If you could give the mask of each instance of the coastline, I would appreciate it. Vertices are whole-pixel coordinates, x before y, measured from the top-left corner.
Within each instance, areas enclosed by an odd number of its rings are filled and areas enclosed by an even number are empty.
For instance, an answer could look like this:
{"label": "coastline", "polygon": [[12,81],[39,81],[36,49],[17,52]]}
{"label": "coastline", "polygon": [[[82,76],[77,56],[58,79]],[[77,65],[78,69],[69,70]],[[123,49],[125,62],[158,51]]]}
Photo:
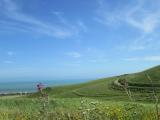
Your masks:
{"label": "coastline", "polygon": [[73,80],[61,80],[63,81],[55,80],[49,80],[33,81],[10,81],[12,80],[8,81],[10,80],[6,81],[1,81],[0,84],[0,96],[21,95],[26,95],[31,94],[37,92],[37,86],[35,86],[39,83],[40,83],[44,84],[45,88],[47,87],[60,86],[64,85],[73,84],[81,83],[87,80],[83,80],[77,79],[79,80],[75,80],[71,79]]}
{"label": "coastline", "polygon": [[17,96],[29,95],[34,93],[36,92],[15,92],[11,93],[13,92],[10,92],[6,93],[0,93],[0,96],[14,96],[19,95]]}

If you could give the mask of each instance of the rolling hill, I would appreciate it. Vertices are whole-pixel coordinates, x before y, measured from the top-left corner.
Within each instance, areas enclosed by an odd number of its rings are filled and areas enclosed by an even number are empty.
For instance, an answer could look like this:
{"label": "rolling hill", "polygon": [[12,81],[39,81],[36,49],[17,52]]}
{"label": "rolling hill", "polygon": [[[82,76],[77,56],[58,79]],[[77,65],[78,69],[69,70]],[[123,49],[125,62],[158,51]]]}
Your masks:
{"label": "rolling hill", "polygon": [[[23,118],[28,120],[32,119],[39,120],[48,120],[59,119],[82,120],[86,119],[87,120],[95,119],[98,120],[129,120],[133,119],[138,120],[146,120],[150,116],[149,120],[154,120],[158,118],[159,114],[157,114],[157,107],[155,110],[155,105],[156,105],[154,96],[152,92],[153,88],[159,88],[159,77],[160,66],[159,66],[137,73],[132,74],[128,74],[107,78],[105,78],[84,83],[64,86],[50,87],[47,88],[42,91],[49,95],[49,97],[43,96],[43,94],[37,93],[32,94],[28,96],[5,96],[0,98],[0,119],[5,120],[10,120],[10,118],[16,118],[16,120],[22,120]],[[127,88],[131,95],[132,100],[129,97],[126,93],[128,93],[123,89],[123,85],[118,81],[125,79],[128,84]],[[149,81],[147,75],[152,79],[153,85]],[[141,91],[142,87],[149,91]],[[157,92],[158,97],[160,94]],[[115,81],[117,85],[115,85]]]}
{"label": "rolling hill", "polygon": [[[134,96],[138,99],[143,96],[146,97],[148,97],[148,92],[144,92],[143,90],[143,94],[140,93],[143,89],[151,91],[153,87],[148,79],[146,75],[147,74],[149,75],[153,82],[154,87],[159,89],[160,84],[160,66],[157,66],[152,68],[138,73],[130,74],[126,74],[118,76],[107,78],[106,78],[95,80],[88,82],[79,84],[62,86],[52,87],[47,88],[45,89],[46,93],[53,97],[70,97],[68,98],[74,97],[72,98],[79,97],[87,97],[102,98],[102,97],[106,99],[120,99],[125,100],[123,99],[128,99],[128,97],[123,89],[117,89],[120,87],[114,85],[114,81],[121,79],[125,79],[129,85],[128,88],[129,89],[133,90]],[[32,97],[37,95],[39,94],[35,94],[30,96],[32,96]]]}

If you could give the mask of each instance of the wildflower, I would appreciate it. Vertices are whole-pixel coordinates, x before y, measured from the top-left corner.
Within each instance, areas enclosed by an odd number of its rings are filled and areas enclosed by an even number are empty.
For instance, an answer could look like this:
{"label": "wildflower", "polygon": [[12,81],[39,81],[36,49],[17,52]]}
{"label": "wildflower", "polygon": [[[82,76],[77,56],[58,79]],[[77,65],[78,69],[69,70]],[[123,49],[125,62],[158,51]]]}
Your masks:
{"label": "wildflower", "polygon": [[91,102],[91,104],[95,105],[99,103],[97,102]]}
{"label": "wildflower", "polygon": [[86,109],[86,111],[90,111],[90,109]]}
{"label": "wildflower", "polygon": [[81,104],[85,103],[83,102],[85,101],[81,101]]}
{"label": "wildflower", "polygon": [[107,109],[109,109],[108,105],[106,108]]}
{"label": "wildflower", "polygon": [[86,114],[86,112],[82,112],[82,114]]}

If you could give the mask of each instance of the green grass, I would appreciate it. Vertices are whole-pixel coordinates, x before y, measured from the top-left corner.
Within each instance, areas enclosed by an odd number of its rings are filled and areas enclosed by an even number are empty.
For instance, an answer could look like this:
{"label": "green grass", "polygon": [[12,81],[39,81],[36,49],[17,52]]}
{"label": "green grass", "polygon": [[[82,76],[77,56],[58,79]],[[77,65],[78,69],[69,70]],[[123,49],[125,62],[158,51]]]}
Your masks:
{"label": "green grass", "polygon": [[[147,73],[152,79],[155,84],[158,85],[160,81],[160,66],[158,66],[151,69],[149,69],[145,71],[133,74],[130,74],[113,77],[96,80],[93,80],[93,81],[80,84],[72,85],[62,86],[47,88],[46,91],[50,96],[57,97],[77,97],[81,96],[92,97],[109,97],[113,96],[115,97],[122,96],[126,97],[125,92],[113,89],[112,90],[112,85],[113,81],[118,80],[116,79],[124,78],[129,82],[133,84],[136,83],[137,85],[141,85],[142,84],[146,85],[150,84],[150,82],[147,78],[145,74]],[[37,95],[32,95],[35,96]]]}
{"label": "green grass", "polygon": [[[14,117],[17,120],[55,120],[59,119],[66,120],[96,120],[94,119],[101,120],[155,120],[157,116],[156,116],[154,100],[152,93],[136,91],[131,91],[133,97],[135,101],[130,101],[129,98],[124,90],[113,89],[113,82],[121,78],[126,78],[130,83],[143,84],[150,84],[146,78],[145,73],[149,74],[155,83],[159,85],[160,71],[160,66],[138,73],[126,75],[117,76],[108,78],[105,78],[84,83],[71,85],[61,86],[47,88],[43,91],[49,95],[49,101],[42,97],[41,97],[40,93],[36,93],[28,96],[5,96],[0,98],[0,120],[13,120]],[[160,92],[156,95],[160,96]]]}
{"label": "green grass", "polygon": [[[0,99],[0,119],[9,120],[13,120],[14,117],[17,120],[55,120],[59,119],[66,120],[85,120],[83,119],[90,120],[96,120],[94,119],[101,120],[133,120],[141,118],[142,120],[146,120],[147,117],[156,118],[155,110],[153,104],[140,103],[134,102],[114,101],[98,99],[90,98],[51,98],[49,101],[48,105],[46,106],[46,110],[42,109],[42,104],[40,99],[36,98],[33,99],[29,98],[24,98],[18,97],[20,98],[6,99],[8,98]],[[41,112],[39,111],[44,110]]]}
{"label": "green grass", "polygon": [[145,71],[133,74],[130,74],[123,77],[127,77],[125,78],[130,82],[143,84],[143,83],[147,84],[146,83],[150,84],[150,80],[147,79],[146,74],[147,74],[152,78],[153,82],[153,83],[158,84],[160,84],[160,66],[157,66],[150,69],[146,70]]}

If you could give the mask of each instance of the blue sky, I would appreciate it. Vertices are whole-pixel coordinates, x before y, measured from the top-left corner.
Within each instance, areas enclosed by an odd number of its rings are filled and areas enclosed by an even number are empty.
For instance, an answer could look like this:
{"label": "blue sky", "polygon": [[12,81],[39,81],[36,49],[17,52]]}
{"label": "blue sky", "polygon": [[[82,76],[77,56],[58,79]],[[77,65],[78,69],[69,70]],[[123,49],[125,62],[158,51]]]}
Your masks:
{"label": "blue sky", "polygon": [[160,39],[160,1],[158,0],[115,0],[38,0],[1,0],[0,3],[0,80],[9,79],[67,79],[92,79],[127,73],[137,72],[156,65],[159,65],[160,61]]}

